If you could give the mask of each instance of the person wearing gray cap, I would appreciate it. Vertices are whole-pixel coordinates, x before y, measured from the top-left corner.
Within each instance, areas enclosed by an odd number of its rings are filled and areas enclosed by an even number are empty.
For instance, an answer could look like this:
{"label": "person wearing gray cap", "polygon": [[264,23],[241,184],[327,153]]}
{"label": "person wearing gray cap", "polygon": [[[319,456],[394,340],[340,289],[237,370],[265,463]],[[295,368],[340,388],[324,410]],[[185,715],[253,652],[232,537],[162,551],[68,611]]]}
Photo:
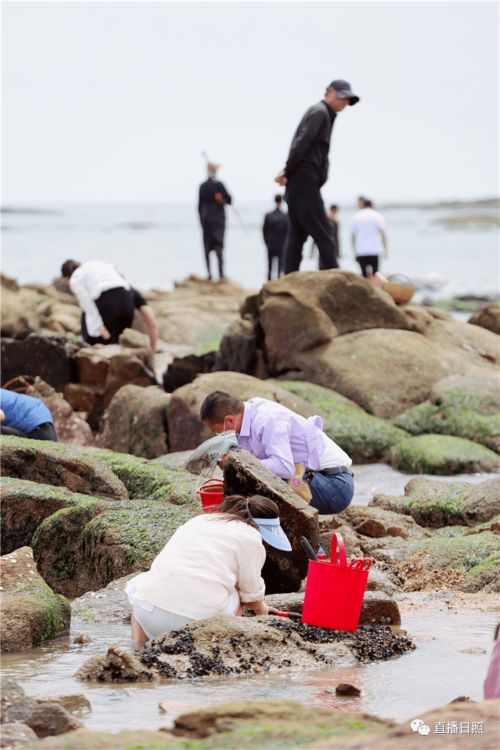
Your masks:
{"label": "person wearing gray cap", "polygon": [[312,237],[318,249],[320,258],[320,269],[338,268],[335,251],[335,246],[320,191],[327,178],[329,164],[328,155],[332,129],[336,117],[347,105],[352,106],[360,100],[353,92],[349,83],[344,80],[336,79],[328,86],[323,100],[308,109],[301,120],[294,135],[285,167],[274,180],[286,188],[286,197],[290,224],[285,247],[284,270],[285,274],[298,270],[302,259],[303,246],[308,236]]}

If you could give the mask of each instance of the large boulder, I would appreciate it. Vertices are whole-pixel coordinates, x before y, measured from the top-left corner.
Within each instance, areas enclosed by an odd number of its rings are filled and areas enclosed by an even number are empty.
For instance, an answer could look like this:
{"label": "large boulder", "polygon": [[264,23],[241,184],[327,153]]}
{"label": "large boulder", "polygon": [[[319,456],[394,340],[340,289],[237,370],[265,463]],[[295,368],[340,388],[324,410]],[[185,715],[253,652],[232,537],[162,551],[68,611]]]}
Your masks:
{"label": "large boulder", "polygon": [[414,437],[409,437],[395,445],[391,451],[391,463],[394,468],[407,473],[447,474],[470,473],[484,471],[497,471],[500,467],[500,457],[489,449],[470,440],[446,435],[424,434]]}
{"label": "large boulder", "polygon": [[270,370],[274,372],[290,369],[289,361],[298,353],[308,352],[332,341],[335,337],[367,328],[392,328],[405,329],[409,327],[403,311],[398,308],[390,297],[354,273],[334,270],[318,274],[313,272],[289,274],[278,280],[269,282],[262,288],[258,300],[259,321],[263,331]]}
{"label": "large boulder", "polygon": [[345,450],[355,463],[359,463],[388,460],[391,447],[409,435],[405,431],[387,421],[368,414],[354,402],[327,388],[307,382],[288,380],[276,380],[277,385],[304,399],[316,413],[324,418],[324,432]]}
{"label": "large boulder", "polygon": [[213,434],[204,426],[199,417],[200,409],[203,401],[208,394],[216,390],[223,390],[243,400],[247,400],[253,397],[260,397],[275,401],[307,417],[311,416],[313,412],[305,401],[282,388],[274,382],[263,381],[245,374],[228,372],[215,372],[198,376],[193,382],[176,390],[172,395],[167,411],[169,438],[169,443],[171,451],[181,451],[195,448]]}
{"label": "large boulder", "polygon": [[29,386],[26,391],[27,395],[38,398],[43,401],[50,411],[52,415],[54,425],[60,442],[83,446],[89,446],[94,445],[94,437],[91,429],[88,423],[81,417],[75,413],[71,406],[66,400],[61,393],[56,392],[54,388],[37,377],[33,385]]}
{"label": "large boulder", "polygon": [[1,647],[3,651],[18,651],[35,646],[61,635],[66,635],[69,631],[71,612],[69,602],[63,597],[55,594],[38,573],[33,557],[32,550],[28,547],[24,547],[0,558],[0,566],[2,581],[1,602],[2,616],[0,625],[1,629]]}
{"label": "large boulder", "polygon": [[434,386],[431,399],[404,412],[397,417],[394,424],[414,435],[426,433],[446,434],[465,438],[480,443],[493,450],[500,453],[500,379],[490,380],[469,380],[452,376],[441,381]]}
{"label": "large boulder", "polygon": [[300,588],[301,582],[307,573],[307,562],[299,542],[301,536],[306,536],[316,550],[319,544],[318,512],[306,503],[290,489],[287,483],[267,470],[260,461],[245,451],[230,454],[224,468],[224,495],[239,494],[246,496],[257,494],[273,499],[278,505],[282,527],[289,538],[292,546],[292,552],[281,552],[271,547],[266,547],[267,556],[263,571],[267,593],[296,591]]}
{"label": "large boulder", "polygon": [[38,441],[22,438],[2,436],[1,440],[2,452],[2,470],[4,476],[19,478],[56,486],[64,486],[72,491],[92,495],[100,495],[112,498],[126,498],[128,494],[125,485],[104,464],[77,453],[71,454],[67,447],[50,441]]}
{"label": "large boulder", "polygon": [[1,343],[2,383],[21,375],[37,376],[47,383],[57,389],[61,389],[65,383],[75,379],[75,373],[74,357],[78,348],[75,344],[70,343],[65,337],[55,335],[48,337],[32,333],[22,340],[12,339],[3,339]]}
{"label": "large boulder", "polygon": [[61,735],[77,729],[82,726],[80,721],[74,718],[61,704],[46,702],[36,706],[33,712],[26,722],[29,727],[34,731],[39,738]]}
{"label": "large boulder", "polygon": [[168,450],[167,437],[166,410],[171,397],[157,386],[141,387],[134,385],[125,385],[116,392],[104,416],[102,430],[98,437],[98,445],[117,451],[151,459],[165,454]]}
{"label": "large boulder", "polygon": [[477,312],[473,314],[469,320],[470,324],[482,327],[491,331],[497,334],[500,334],[500,304],[490,303],[481,307]]}
{"label": "large boulder", "polygon": [[393,418],[403,411],[429,398],[435,383],[445,377],[459,371],[474,377],[492,377],[494,372],[493,365],[481,357],[472,357],[454,347],[449,348],[418,333],[405,330],[383,329],[371,329],[343,335],[324,345],[318,347],[311,352],[299,352],[291,355],[287,361],[288,368],[299,379],[316,383],[333,389],[362,406],[367,411],[382,418]]}

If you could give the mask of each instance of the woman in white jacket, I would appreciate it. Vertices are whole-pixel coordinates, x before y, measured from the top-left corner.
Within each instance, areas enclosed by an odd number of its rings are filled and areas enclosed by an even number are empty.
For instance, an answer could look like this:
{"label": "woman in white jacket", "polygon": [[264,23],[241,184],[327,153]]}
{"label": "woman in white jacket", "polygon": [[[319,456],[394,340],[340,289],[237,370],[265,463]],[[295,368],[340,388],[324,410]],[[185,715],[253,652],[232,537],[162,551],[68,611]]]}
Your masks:
{"label": "woman in white jacket", "polygon": [[128,583],[125,590],[132,607],[132,641],[135,648],[141,648],[147,640],[163,632],[182,627],[190,622],[218,614],[239,615],[248,608],[259,614],[267,614],[270,610],[264,602],[265,586],[261,573],[266,557],[263,541],[282,551],[291,551],[291,545],[280,525],[277,504],[267,498],[255,495],[247,499],[237,494],[225,498],[219,512],[198,515],[179,527],[152,564],[150,570],[135,577]]}

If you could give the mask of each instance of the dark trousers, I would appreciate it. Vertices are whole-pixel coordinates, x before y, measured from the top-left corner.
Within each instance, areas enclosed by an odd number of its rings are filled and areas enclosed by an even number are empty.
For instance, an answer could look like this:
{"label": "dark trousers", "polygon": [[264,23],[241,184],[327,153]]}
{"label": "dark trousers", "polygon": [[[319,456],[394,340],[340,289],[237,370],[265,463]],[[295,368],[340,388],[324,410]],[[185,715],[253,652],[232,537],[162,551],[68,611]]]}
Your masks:
{"label": "dark trousers", "polygon": [[32,439],[57,441],[58,439],[56,431],[52,423],[48,422],[40,425],[30,432],[26,432],[13,427],[11,427],[0,425],[0,430],[1,434]]}
{"label": "dark trousers", "polygon": [[117,288],[104,291],[96,301],[96,305],[103,321],[104,325],[108,330],[112,338],[106,340],[100,337],[94,337],[90,336],[87,330],[85,318],[85,314],[82,315],[82,336],[85,341],[90,344],[106,344],[117,343],[119,335],[127,328],[131,327],[134,319],[135,309],[133,294],[131,290],[123,288]]}
{"label": "dark trousers", "polygon": [[272,280],[274,268],[276,268],[275,278],[279,278],[282,273],[283,249],[268,245],[267,247],[268,257],[268,280]]}
{"label": "dark trousers", "polygon": [[212,278],[210,266],[210,253],[215,252],[218,263],[219,277],[224,279],[224,269],[223,250],[225,225],[206,223],[202,225],[204,250],[208,277]]}
{"label": "dark trousers", "polygon": [[368,277],[376,273],[377,273],[379,265],[379,255],[363,255],[356,258],[356,259],[360,266],[363,277],[367,278]]}
{"label": "dark trousers", "polygon": [[288,205],[289,226],[285,248],[284,269],[285,274],[298,270],[302,259],[303,246],[308,236],[312,237],[319,251],[320,269],[338,268],[338,263],[336,259],[336,248],[332,233],[330,222],[326,216],[324,205],[317,180],[303,175],[292,177],[287,186],[286,198]]}

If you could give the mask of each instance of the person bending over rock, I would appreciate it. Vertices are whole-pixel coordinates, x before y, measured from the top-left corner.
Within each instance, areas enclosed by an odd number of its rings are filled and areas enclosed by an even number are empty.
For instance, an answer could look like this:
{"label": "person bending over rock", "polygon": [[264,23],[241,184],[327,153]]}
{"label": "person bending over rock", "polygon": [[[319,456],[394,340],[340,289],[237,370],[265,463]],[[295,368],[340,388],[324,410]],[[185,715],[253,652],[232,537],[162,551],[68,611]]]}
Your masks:
{"label": "person bending over rock", "polygon": [[54,427],[52,414],[46,405],[40,400],[36,398],[1,388],[0,393],[0,430],[2,434],[33,439],[58,441],[58,437]]}
{"label": "person bending over rock", "polygon": [[277,611],[264,604],[265,585],[260,573],[267,557],[263,541],[279,550],[291,552],[291,544],[280,526],[278,506],[272,500],[256,495],[247,499],[239,495],[232,495],[225,498],[220,507],[220,512],[199,515],[180,526],[153,562],[149,571],[140,574],[128,582],[125,590],[132,608],[132,641],[135,648],[141,648],[146,641],[162,633],[217,614],[239,615],[251,608],[257,615]]}
{"label": "person bending over rock", "polygon": [[[341,513],[350,503],[354,493],[354,483],[351,468],[352,460],[340,447],[323,432],[323,420],[317,415],[307,419],[279,404],[263,398],[253,398],[245,402],[221,391],[214,391],[206,397],[201,407],[200,418],[211,430],[217,433],[233,429],[236,433],[239,447],[248,451],[261,461],[271,472],[284,479],[289,480],[296,476],[296,466],[301,465],[306,468],[304,479],[308,484],[312,495],[311,504],[322,514]],[[223,465],[224,459],[218,465]]]}
{"label": "person bending over rock", "polygon": [[61,273],[63,278],[68,278],[71,291],[75,295],[82,310],[82,337],[89,344],[106,344],[117,343],[120,335],[125,329],[132,326],[136,308],[146,323],[152,351],[156,351],[157,341],[157,326],[154,313],[144,297],[125,280],[111,264],[100,261],[89,261],[82,264],[73,260],[67,260],[62,264]]}

